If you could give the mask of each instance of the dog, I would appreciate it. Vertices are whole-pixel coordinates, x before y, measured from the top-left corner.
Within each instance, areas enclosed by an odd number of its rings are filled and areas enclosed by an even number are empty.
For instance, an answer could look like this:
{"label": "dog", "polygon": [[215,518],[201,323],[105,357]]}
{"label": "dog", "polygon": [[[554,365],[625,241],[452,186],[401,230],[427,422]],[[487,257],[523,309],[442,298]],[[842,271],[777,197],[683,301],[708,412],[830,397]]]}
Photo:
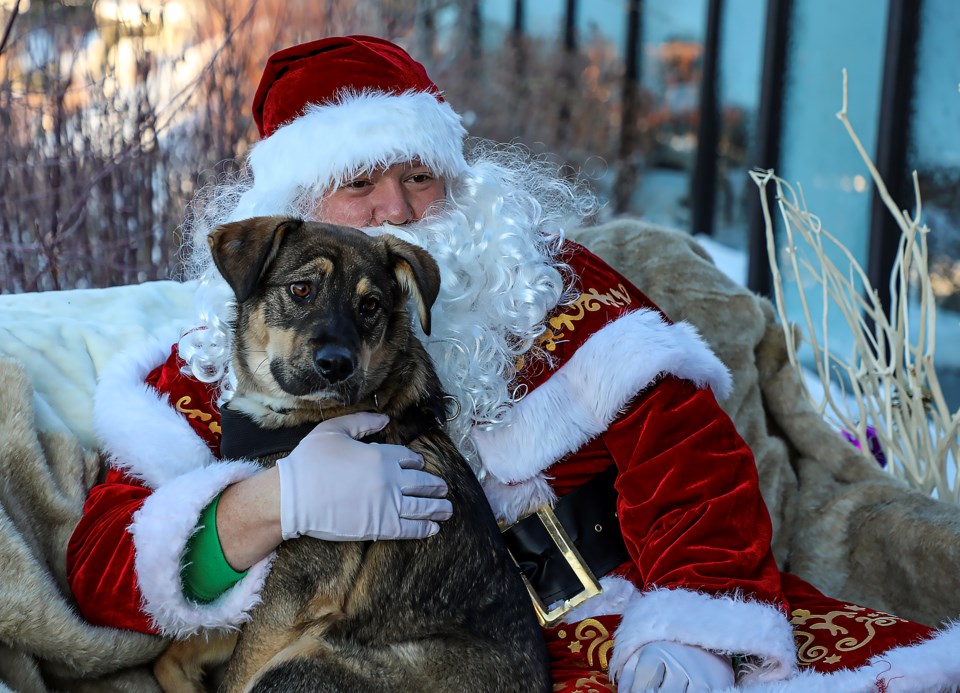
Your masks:
{"label": "dog", "polygon": [[[478,480],[443,429],[448,403],[428,354],[414,332],[407,304],[414,305],[423,333],[430,334],[430,310],[441,286],[439,268],[427,251],[389,235],[371,237],[355,229],[280,217],[261,217],[217,227],[208,238],[214,262],[236,295],[232,367],[237,385],[229,406],[269,430],[308,426],[350,412],[377,411],[391,417],[378,442],[406,445],[425,459],[426,470],[446,480],[454,512],[435,535],[419,541],[331,542],[302,537],[282,543],[263,588],[262,599],[241,631],[224,676],[221,691],[548,691],[551,687],[546,645],[519,570],[508,554]],[[208,639],[203,636],[173,644],[154,669],[165,690],[202,690],[200,668],[230,653],[231,637]],[[282,454],[267,455],[259,462],[272,465]]]}

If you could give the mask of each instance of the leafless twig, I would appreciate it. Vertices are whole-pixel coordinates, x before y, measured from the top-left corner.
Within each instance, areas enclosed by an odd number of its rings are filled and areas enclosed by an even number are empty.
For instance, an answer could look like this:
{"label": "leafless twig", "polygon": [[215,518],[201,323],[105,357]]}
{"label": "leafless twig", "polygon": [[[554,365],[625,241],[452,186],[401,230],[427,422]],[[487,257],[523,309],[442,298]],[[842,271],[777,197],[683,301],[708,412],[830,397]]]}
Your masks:
{"label": "leafless twig", "polygon": [[[928,268],[927,227],[921,223],[921,202],[917,173],[913,173],[916,213],[898,209],[847,116],[847,74],[843,73],[843,109],[837,114],[864,162],[887,209],[899,225],[901,236],[890,282],[891,304],[888,314],[862,268],[847,248],[823,227],[819,218],[809,212],[800,187],[797,192],[771,171],[750,173],[760,189],[778,315],[785,332],[790,363],[802,373],[794,331],[787,314],[784,283],[765,188],[774,183],[777,202],[785,227],[782,251],[786,264],[796,281],[803,315],[804,337],[813,349],[816,370],[824,390],[823,400],[814,402],[833,423],[856,436],[865,455],[869,455],[868,426],[873,428],[887,458],[889,471],[913,487],[942,499],[960,503],[960,482],[956,473],[960,455],[960,411],[949,411],[933,365],[936,342],[936,306]],[[829,346],[828,313],[832,308],[840,312],[855,341],[851,358],[843,359]],[[811,278],[821,294],[821,345],[811,307],[813,303],[799,277]],[[838,254],[843,257],[847,268],[840,268],[830,259]],[[917,306],[910,304],[911,285],[917,293]],[[913,310],[919,310],[919,321],[912,320]],[[846,400],[856,403],[851,412]]]}

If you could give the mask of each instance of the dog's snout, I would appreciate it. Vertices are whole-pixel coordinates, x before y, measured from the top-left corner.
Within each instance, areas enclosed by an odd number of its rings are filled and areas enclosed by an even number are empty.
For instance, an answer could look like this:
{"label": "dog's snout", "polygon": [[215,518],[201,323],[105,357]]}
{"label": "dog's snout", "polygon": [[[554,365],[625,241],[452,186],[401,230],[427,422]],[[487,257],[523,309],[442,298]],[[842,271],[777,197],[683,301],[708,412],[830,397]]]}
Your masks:
{"label": "dog's snout", "polygon": [[330,383],[340,382],[350,376],[356,367],[356,361],[351,351],[343,346],[331,345],[326,345],[317,349],[314,355],[314,361],[317,371]]}

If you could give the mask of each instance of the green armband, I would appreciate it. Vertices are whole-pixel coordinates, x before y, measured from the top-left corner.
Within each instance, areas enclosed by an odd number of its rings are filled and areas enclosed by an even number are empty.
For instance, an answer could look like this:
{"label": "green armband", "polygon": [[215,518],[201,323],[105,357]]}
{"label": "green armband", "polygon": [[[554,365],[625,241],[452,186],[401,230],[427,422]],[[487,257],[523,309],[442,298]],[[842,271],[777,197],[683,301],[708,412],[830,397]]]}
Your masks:
{"label": "green armband", "polygon": [[181,562],[181,584],[183,592],[187,599],[196,603],[204,604],[214,601],[243,578],[248,571],[237,572],[228,563],[223,553],[216,527],[216,515],[220,494],[201,513],[195,533],[188,540]]}

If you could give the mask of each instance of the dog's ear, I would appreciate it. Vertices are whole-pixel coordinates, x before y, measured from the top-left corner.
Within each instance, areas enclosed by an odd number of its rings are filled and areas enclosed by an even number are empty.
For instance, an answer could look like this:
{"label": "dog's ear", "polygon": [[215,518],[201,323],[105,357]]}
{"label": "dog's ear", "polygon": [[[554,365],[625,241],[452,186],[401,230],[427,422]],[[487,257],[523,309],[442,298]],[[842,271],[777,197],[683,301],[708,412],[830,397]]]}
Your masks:
{"label": "dog's ear", "polygon": [[440,286],[440,271],[436,262],[430,254],[419,247],[387,234],[382,236],[387,249],[393,271],[403,291],[414,300],[421,326],[425,334],[429,335],[431,330],[430,311],[438,295]]}
{"label": "dog's ear", "polygon": [[261,278],[274,259],[285,233],[300,227],[303,221],[284,217],[258,217],[219,226],[209,234],[207,239],[215,265],[234,292],[238,303],[243,303],[252,295]]}

